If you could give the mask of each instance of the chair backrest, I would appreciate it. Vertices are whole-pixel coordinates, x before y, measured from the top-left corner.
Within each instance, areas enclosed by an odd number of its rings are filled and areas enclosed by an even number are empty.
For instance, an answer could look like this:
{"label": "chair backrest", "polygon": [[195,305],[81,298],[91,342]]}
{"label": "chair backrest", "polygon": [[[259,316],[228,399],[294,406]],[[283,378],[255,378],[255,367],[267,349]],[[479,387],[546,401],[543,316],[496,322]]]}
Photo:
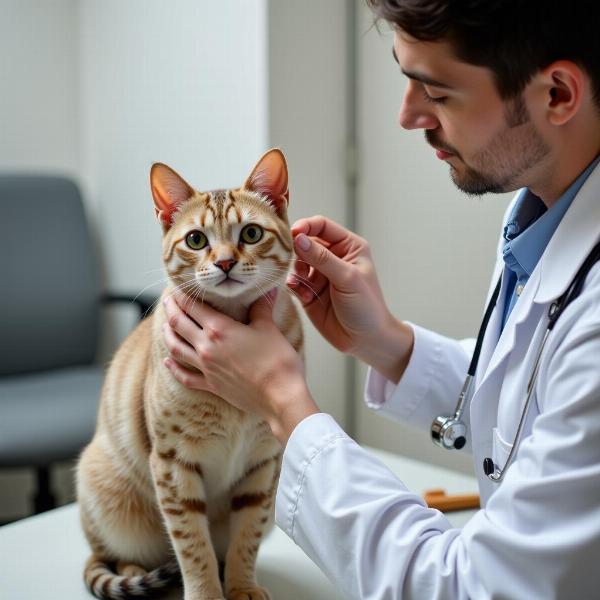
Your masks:
{"label": "chair backrest", "polygon": [[91,363],[96,353],[98,339],[100,302],[99,270],[79,190],[73,181],[62,177],[15,175],[0,175],[0,376]]}

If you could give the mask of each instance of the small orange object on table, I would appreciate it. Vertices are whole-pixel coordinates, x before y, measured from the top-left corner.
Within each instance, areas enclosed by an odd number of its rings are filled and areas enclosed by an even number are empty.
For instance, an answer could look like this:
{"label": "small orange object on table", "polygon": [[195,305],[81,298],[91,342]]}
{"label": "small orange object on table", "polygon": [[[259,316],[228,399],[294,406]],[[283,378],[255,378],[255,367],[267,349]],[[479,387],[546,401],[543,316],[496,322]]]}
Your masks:
{"label": "small orange object on table", "polygon": [[478,494],[452,495],[447,495],[444,489],[434,489],[425,491],[423,495],[425,501],[430,508],[434,508],[444,512],[465,510],[480,508],[480,498]]}

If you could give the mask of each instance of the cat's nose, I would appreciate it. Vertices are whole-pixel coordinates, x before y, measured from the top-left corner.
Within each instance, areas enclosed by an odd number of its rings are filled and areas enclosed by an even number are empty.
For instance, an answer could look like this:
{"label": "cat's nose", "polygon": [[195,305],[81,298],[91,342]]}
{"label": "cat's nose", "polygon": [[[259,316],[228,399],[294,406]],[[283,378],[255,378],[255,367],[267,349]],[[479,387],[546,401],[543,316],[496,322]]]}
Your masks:
{"label": "cat's nose", "polygon": [[213,264],[222,270],[226,273],[228,273],[233,267],[233,266],[238,262],[232,259],[223,259],[217,261]]}

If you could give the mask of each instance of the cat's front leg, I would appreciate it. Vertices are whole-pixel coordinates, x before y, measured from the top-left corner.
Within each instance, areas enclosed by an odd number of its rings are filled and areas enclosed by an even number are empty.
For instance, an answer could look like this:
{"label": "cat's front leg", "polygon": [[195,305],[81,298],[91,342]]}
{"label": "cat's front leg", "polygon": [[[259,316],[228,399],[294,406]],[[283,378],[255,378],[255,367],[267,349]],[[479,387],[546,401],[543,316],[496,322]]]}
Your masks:
{"label": "cat's front leg", "polygon": [[171,542],[176,554],[182,574],[185,600],[222,600],[223,594],[219,576],[218,564],[212,544],[208,525],[205,488],[201,466],[185,462],[179,458],[174,448],[155,448],[151,456],[151,468],[159,504]]}
{"label": "cat's front leg", "polygon": [[224,577],[226,596],[228,600],[269,600],[270,596],[267,590],[256,583],[255,569],[256,559],[259,545],[272,523],[274,497],[279,469],[280,453],[271,458],[262,461],[250,467],[245,475],[232,491],[230,522],[230,541],[226,557]]}

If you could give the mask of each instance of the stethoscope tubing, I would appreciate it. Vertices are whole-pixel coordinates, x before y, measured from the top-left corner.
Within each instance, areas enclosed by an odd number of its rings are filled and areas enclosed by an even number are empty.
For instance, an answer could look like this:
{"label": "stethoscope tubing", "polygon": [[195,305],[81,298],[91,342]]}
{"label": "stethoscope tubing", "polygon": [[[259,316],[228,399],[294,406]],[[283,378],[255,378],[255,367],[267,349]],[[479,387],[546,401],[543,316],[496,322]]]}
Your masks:
{"label": "stethoscope tubing", "polygon": [[[510,452],[504,465],[500,468],[489,458],[484,459],[484,472],[489,479],[496,483],[500,483],[504,477],[506,471],[513,461],[519,445],[533,395],[543,352],[549,335],[560,316],[569,304],[578,297],[582,289],[586,277],[594,264],[600,260],[600,242],[598,242],[588,255],[565,292],[551,305],[548,311],[548,319],[547,328],[539,348],[527,386],[525,403]],[[490,318],[498,298],[502,282],[502,277],[500,277],[488,304],[478,334],[475,348],[464,383],[458,398],[454,414],[450,416],[439,415],[432,423],[431,434],[434,442],[444,448],[449,449],[455,448],[459,449],[463,447],[466,439],[466,426],[461,417],[467,404],[467,400],[477,367],[484,336]],[[454,436],[454,431],[458,431],[461,439],[458,445]]]}
{"label": "stethoscope tubing", "polygon": [[527,393],[526,400],[511,449],[503,467],[499,469],[495,464],[493,473],[488,474],[488,478],[494,482],[500,483],[504,477],[506,471],[513,461],[519,444],[529,410],[529,408],[533,394],[543,351],[551,329],[546,329],[544,336],[539,348],[534,366],[527,387]]}

